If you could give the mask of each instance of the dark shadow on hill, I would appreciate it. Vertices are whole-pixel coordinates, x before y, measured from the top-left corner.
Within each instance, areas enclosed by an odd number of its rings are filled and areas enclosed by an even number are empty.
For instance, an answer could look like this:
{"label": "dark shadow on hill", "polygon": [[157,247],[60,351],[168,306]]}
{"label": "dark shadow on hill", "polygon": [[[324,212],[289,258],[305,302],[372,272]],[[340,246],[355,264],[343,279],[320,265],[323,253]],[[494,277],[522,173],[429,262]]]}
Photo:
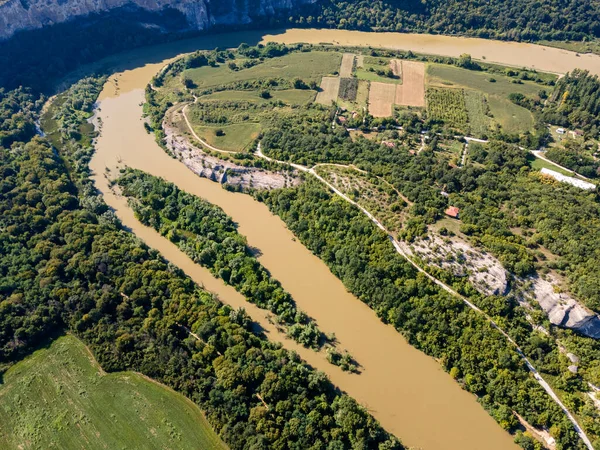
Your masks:
{"label": "dark shadow on hill", "polygon": [[109,73],[116,70],[127,70],[143,64],[157,63],[182,53],[198,50],[212,50],[217,47],[236,47],[243,42],[255,46],[262,38],[264,32],[250,29],[260,27],[265,28],[267,24],[263,21],[241,26],[214,27],[204,32],[191,31],[183,15],[176,10],[165,10],[160,13],[149,12],[139,8],[124,7],[102,14],[96,14],[37,30],[21,31],[8,40],[0,42],[0,86],[10,89],[20,86],[26,86],[42,92],[53,93],[57,85],[62,89],[83,76],[99,73]]}

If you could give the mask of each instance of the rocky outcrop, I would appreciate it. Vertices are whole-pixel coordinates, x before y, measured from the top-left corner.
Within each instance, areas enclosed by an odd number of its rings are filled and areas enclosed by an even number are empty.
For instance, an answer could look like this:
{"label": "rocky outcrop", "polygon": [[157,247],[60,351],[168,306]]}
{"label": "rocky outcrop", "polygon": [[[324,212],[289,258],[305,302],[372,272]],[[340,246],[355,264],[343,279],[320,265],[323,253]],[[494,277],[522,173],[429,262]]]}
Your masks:
{"label": "rocky outcrop", "polygon": [[182,122],[180,106],[176,106],[167,113],[163,122],[163,130],[165,134],[165,145],[172,154],[193,172],[200,176],[216,182],[244,190],[254,189],[259,190],[268,190],[294,186],[300,183],[300,179],[295,173],[275,172],[253,167],[247,167],[226,159],[206,153],[191,143],[186,136],[181,134],[176,124]]}
{"label": "rocky outcrop", "polygon": [[169,9],[178,11],[184,15],[190,28],[200,30],[208,28],[216,24],[230,24],[249,23],[256,17],[273,15],[279,10],[289,9],[303,3],[311,3],[315,0],[130,0],[8,0],[4,1],[0,0],[0,39],[6,39],[13,35],[16,31],[41,28],[55,24],[65,22],[92,14],[109,12],[115,9],[130,6],[153,12],[161,12]]}
{"label": "rocky outcrop", "polygon": [[600,340],[600,317],[587,309],[566,293],[557,292],[554,288],[558,283],[550,277],[547,279],[536,277],[528,279],[531,281],[531,289],[529,293],[547,315],[551,323],[557,326],[573,329],[584,335]]}
{"label": "rocky outcrop", "polygon": [[476,248],[457,236],[445,238],[431,231],[426,238],[417,238],[411,245],[402,241],[401,245],[406,253],[420,258],[424,263],[438,267],[448,271],[457,277],[467,277],[476,289],[485,295],[503,295],[507,288],[507,274],[500,262],[489,254]]}

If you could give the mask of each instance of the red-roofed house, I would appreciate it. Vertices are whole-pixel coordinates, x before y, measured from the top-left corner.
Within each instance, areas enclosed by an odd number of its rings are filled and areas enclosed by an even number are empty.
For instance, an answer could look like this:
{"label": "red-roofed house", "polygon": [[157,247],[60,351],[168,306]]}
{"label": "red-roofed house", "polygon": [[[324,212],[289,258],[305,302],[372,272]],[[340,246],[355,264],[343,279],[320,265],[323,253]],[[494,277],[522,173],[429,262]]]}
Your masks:
{"label": "red-roofed house", "polygon": [[453,206],[449,206],[445,211],[445,214],[449,216],[450,217],[457,219],[459,218],[459,214],[460,212],[459,208]]}

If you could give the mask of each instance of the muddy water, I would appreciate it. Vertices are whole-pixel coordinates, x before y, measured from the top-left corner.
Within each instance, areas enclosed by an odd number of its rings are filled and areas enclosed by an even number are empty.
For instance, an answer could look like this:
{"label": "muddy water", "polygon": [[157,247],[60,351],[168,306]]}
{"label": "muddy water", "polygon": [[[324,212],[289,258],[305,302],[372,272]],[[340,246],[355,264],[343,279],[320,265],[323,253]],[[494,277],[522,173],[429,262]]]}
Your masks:
{"label": "muddy water", "polygon": [[[502,449],[515,448],[510,436],[502,430],[477,403],[474,397],[462,390],[440,367],[435,361],[413,348],[391,327],[384,325],[368,307],[347,292],[342,284],[322,262],[296,241],[280,219],[272,215],[266,207],[246,195],[227,192],[217,184],[197,177],[179,162],[169,157],[143,128],[141,118],[144,95],[143,89],[153,75],[166,63],[145,50],[127,62],[128,69],[111,78],[102,93],[99,114],[103,123],[96,154],[91,163],[96,183],[125,225],[148,244],[158,250],[197,282],[217,294],[223,301],[236,307],[245,306],[252,318],[264,327],[270,339],[281,342],[288,348],[296,350],[308,363],[325,372],[336,385],[367,407],[386,429],[398,436],[408,445],[429,449]],[[234,290],[213,277],[208,271],[195,264],[172,244],[153,230],[139,224],[123,199],[110,192],[105,175],[106,167],[114,172],[119,165],[127,165],[167,179],[186,191],[199,196],[223,208],[239,225],[239,231],[248,238],[248,244],[261,250],[260,261],[295,299],[299,307],[316,319],[320,328],[326,333],[335,333],[342,347],[348,350],[364,368],[361,375],[348,374],[327,363],[323,355],[300,347],[280,334],[266,319],[267,313],[250,305]],[[310,40],[315,42],[334,41],[344,44],[356,44],[349,38],[355,33],[325,31]],[[282,40],[309,41],[303,30],[293,30],[283,35]],[[383,35],[369,34],[372,45],[395,45],[381,40]],[[163,54],[172,57],[175,53],[177,44],[172,44]],[[142,64],[145,55],[151,55],[153,64]],[[453,49],[454,53],[473,52],[472,47],[465,49]],[[432,52],[441,53],[442,47],[428,48]],[[191,50],[189,40],[182,51]],[[557,65],[544,69],[559,71]],[[201,48],[213,48],[212,42]]]}

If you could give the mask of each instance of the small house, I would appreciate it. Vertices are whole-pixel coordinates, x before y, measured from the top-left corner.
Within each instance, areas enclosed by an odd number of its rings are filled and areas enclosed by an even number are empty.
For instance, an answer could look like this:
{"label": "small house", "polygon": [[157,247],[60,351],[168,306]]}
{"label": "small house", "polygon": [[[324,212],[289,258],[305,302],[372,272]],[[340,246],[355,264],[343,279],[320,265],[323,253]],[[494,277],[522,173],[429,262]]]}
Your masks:
{"label": "small house", "polygon": [[347,122],[347,121],[346,117],[342,116],[338,116],[338,120],[340,124],[343,124]]}
{"label": "small house", "polygon": [[565,134],[565,129],[563,128],[557,128],[556,131],[557,134],[561,134],[561,135]]}
{"label": "small house", "polygon": [[395,143],[394,143],[390,141],[382,141],[382,145],[387,146],[389,148],[395,148]]}
{"label": "small house", "polygon": [[457,219],[459,218],[459,214],[460,212],[459,208],[453,206],[449,206],[445,211],[445,214],[450,217]]}

